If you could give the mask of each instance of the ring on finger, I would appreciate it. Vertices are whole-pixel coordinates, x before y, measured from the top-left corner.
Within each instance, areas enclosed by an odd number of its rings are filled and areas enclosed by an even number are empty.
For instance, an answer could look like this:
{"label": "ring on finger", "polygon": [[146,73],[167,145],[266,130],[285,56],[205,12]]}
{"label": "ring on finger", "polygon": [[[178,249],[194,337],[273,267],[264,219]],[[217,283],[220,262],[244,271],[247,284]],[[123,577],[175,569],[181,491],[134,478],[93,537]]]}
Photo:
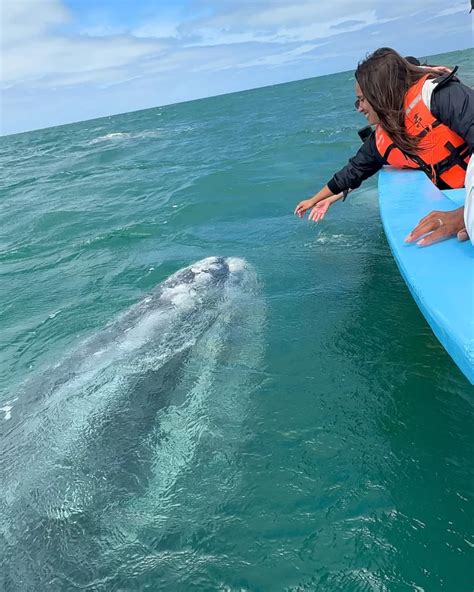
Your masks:
{"label": "ring on finger", "polygon": [[440,228],[442,226],[443,226],[444,223],[442,219],[440,218],[437,219],[439,223]]}

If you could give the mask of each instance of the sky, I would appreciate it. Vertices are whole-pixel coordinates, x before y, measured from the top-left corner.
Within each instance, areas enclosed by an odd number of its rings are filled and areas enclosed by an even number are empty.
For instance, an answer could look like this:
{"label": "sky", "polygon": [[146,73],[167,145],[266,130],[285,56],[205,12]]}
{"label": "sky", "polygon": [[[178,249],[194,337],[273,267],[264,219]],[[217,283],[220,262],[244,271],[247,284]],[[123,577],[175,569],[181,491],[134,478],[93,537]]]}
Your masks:
{"label": "sky", "polygon": [[381,46],[392,46],[404,55],[424,56],[473,47],[473,34],[469,0],[268,0],[0,0],[0,134],[8,134],[184,101],[353,69],[366,54]]}

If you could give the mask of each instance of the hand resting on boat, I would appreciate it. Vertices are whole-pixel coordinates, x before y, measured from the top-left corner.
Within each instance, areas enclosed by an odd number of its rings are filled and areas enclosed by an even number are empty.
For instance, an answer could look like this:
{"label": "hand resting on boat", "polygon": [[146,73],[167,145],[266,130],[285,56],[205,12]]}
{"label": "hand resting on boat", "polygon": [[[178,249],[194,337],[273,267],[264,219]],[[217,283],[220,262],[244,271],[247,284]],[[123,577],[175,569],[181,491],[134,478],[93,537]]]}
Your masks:
{"label": "hand resting on boat", "polygon": [[448,211],[433,211],[419,221],[418,225],[413,229],[405,239],[405,242],[410,243],[416,242],[417,246],[427,246],[455,236],[461,241],[467,240],[468,236],[465,228],[464,215],[464,206],[454,210]]}

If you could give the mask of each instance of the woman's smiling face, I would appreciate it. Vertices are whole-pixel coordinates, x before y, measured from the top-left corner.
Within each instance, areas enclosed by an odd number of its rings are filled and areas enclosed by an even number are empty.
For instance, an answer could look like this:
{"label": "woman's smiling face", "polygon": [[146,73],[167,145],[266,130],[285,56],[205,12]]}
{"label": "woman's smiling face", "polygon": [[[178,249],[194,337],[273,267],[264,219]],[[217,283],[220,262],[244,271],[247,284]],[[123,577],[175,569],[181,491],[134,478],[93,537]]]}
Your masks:
{"label": "woman's smiling face", "polygon": [[363,95],[362,91],[357,81],[356,81],[355,85],[356,103],[356,107],[359,112],[365,115],[369,124],[379,124],[379,119],[372,107],[367,100]]}

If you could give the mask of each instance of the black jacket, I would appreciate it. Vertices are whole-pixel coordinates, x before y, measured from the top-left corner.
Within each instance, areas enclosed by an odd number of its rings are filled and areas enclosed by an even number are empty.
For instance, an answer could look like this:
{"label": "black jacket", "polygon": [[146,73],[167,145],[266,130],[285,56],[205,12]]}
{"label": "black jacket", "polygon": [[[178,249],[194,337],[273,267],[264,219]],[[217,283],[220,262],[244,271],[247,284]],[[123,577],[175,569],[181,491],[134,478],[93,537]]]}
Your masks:
{"label": "black jacket", "polygon": [[[455,79],[434,88],[431,100],[431,113],[442,123],[446,125],[464,139],[469,146],[472,154],[474,150],[474,90]],[[335,174],[327,184],[330,190],[334,194],[358,188],[363,181],[376,173],[384,165],[388,163],[382,157],[376,148],[375,131],[370,136],[362,145],[358,152],[349,160],[348,164]]]}

